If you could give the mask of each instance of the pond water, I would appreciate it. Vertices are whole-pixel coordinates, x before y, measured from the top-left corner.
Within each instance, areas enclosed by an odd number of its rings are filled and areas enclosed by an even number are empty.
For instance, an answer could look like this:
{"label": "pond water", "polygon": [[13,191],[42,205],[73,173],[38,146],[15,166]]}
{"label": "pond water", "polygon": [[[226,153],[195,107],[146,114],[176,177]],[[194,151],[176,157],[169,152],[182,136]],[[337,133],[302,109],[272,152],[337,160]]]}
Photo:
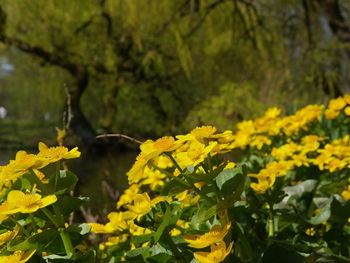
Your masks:
{"label": "pond water", "polygon": [[[88,151],[87,149],[80,149],[82,153],[81,157],[77,159],[67,160],[66,163],[70,171],[74,172],[79,178],[78,184],[74,195],[90,197],[90,201],[85,207],[91,215],[104,218],[107,213],[115,210],[115,206],[118,196],[128,185],[126,173],[131,167],[138,153],[131,151],[119,151],[111,149],[107,149],[101,153],[101,152]],[[10,159],[14,159],[16,152],[20,149],[0,149],[0,165],[6,165]],[[37,151],[33,149],[27,149],[26,151],[35,153]]]}

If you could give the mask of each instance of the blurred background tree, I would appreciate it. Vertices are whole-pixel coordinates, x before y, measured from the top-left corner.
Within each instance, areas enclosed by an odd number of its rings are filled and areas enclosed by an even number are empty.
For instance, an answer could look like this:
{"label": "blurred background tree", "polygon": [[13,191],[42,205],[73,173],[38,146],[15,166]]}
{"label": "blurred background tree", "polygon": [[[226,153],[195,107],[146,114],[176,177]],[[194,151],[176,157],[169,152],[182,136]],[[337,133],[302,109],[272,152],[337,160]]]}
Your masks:
{"label": "blurred background tree", "polygon": [[285,112],[309,103],[316,103],[349,91],[350,19],[350,2],[346,0],[176,0],[172,1],[130,0],[0,0],[0,104],[7,107],[10,119],[31,121],[40,120],[60,123],[65,108],[69,103],[72,114],[71,129],[86,142],[91,142],[97,133],[116,132],[139,137],[151,137],[184,132],[200,124],[215,124],[221,129],[231,128],[236,121],[259,116],[268,106],[280,106]]}

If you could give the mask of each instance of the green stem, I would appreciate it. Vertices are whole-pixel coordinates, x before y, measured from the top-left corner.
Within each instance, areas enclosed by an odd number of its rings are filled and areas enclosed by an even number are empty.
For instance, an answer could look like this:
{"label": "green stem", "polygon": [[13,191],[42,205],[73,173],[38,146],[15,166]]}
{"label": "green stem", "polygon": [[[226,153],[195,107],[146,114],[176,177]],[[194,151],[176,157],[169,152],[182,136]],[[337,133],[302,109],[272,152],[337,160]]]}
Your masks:
{"label": "green stem", "polygon": [[191,185],[186,182],[180,178],[179,178],[175,176],[171,173],[161,168],[160,168],[153,164],[152,166],[157,170],[167,175],[172,179],[175,180],[184,186],[189,187],[187,188],[191,188]]}
{"label": "green stem", "polygon": [[67,233],[65,229],[60,229],[60,236],[63,242],[65,250],[68,256],[69,255],[74,255],[75,253],[74,248],[72,244],[71,240],[68,233]]}
{"label": "green stem", "polygon": [[32,213],[29,214],[31,221],[32,226],[34,229],[36,233],[37,231],[37,227],[36,223],[34,219],[34,217]]}
{"label": "green stem", "polygon": [[54,182],[54,191],[56,191],[57,184],[60,173],[60,162],[59,160],[56,164],[56,168]]}
{"label": "green stem", "polygon": [[186,258],[178,249],[176,245],[172,239],[171,236],[167,235],[165,235],[165,238],[170,247],[170,248],[174,255],[177,260],[177,262],[189,262],[186,259]]}
{"label": "green stem", "polygon": [[183,169],[181,169],[181,168],[177,162],[174,158],[170,153],[164,153],[166,156],[170,158],[170,159],[178,170],[181,172],[179,173],[183,173]]}
{"label": "green stem", "polygon": [[153,167],[157,170],[167,175],[174,180],[175,180],[184,186],[185,186],[190,189],[194,191],[195,193],[199,195],[203,198],[207,200],[211,204],[215,204],[215,202],[210,198],[204,194],[201,193],[198,188],[195,187],[194,184],[185,181],[180,178],[179,178],[175,176],[169,172],[162,169],[153,164]]}
{"label": "green stem", "polygon": [[214,187],[214,188],[217,198],[218,201],[222,201],[223,200],[223,196],[219,188],[215,182],[213,183]]}
{"label": "green stem", "polygon": [[210,173],[212,171],[212,167],[211,156],[209,152],[208,154],[208,159],[207,157],[208,162],[208,166]]}
{"label": "green stem", "polygon": [[268,229],[268,237],[274,237],[275,233],[274,232],[274,220],[273,205],[271,204],[269,204],[270,208],[269,207],[269,212]]}
{"label": "green stem", "polygon": [[57,221],[50,211],[45,207],[43,208],[41,208],[41,210],[50,220],[56,227],[59,227],[59,225]]}

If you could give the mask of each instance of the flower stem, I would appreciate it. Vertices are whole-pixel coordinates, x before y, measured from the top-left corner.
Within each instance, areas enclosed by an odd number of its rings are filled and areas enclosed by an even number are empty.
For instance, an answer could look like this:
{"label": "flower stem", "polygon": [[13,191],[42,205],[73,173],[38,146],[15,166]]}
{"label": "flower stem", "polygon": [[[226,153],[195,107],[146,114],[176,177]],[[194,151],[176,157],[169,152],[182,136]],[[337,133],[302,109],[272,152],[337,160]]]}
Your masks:
{"label": "flower stem", "polygon": [[275,234],[274,229],[275,225],[274,227],[274,219],[273,206],[274,205],[270,204],[269,212],[268,229],[268,237],[274,237]]}
{"label": "flower stem", "polygon": [[181,172],[179,173],[183,173],[183,169],[182,169],[174,158],[170,153],[164,153],[166,156],[170,158],[170,159],[178,170]]}
{"label": "flower stem", "polygon": [[57,221],[50,211],[45,207],[43,208],[41,208],[41,210],[50,220],[56,227],[59,227],[59,225]]}
{"label": "flower stem", "polygon": [[165,238],[170,247],[170,248],[174,255],[177,260],[177,262],[188,262],[183,254],[184,253],[181,253],[172,239],[170,235],[165,235]]}
{"label": "flower stem", "polygon": [[29,214],[31,221],[32,226],[34,229],[36,233],[37,231],[37,227],[36,223],[34,219],[34,217],[32,213]]}
{"label": "flower stem", "polygon": [[69,255],[73,255],[75,254],[73,245],[72,244],[71,240],[68,233],[65,229],[59,229],[60,233],[60,236],[63,242],[65,250],[68,256]]}

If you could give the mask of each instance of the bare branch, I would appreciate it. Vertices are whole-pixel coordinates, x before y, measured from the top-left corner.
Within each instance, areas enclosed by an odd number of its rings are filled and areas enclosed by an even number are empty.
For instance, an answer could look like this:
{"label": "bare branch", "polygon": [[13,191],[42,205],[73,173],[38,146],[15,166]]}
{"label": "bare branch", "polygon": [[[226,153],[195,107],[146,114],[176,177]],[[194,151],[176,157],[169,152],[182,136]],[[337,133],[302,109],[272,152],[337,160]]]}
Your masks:
{"label": "bare branch", "polygon": [[213,10],[222,3],[228,0],[217,0],[209,5],[204,9],[204,13],[199,20],[195,26],[187,33],[185,35],[186,38],[190,36],[196,31],[197,31],[204,22],[206,18],[210,13]]}
{"label": "bare branch", "polygon": [[122,134],[102,134],[104,135],[99,135],[95,137],[99,139],[99,138],[112,137],[116,137],[123,138],[136,143],[138,144],[142,144],[143,142],[129,136]]}

